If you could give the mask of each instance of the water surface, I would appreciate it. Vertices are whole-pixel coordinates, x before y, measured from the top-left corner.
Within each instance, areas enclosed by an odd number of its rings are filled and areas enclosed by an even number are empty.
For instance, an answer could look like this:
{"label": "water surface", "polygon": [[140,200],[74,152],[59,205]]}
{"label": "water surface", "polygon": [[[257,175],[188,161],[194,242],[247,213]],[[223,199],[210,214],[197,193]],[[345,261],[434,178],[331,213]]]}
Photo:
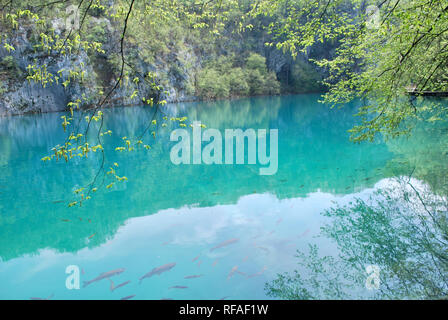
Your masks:
{"label": "water surface", "polygon": [[[81,207],[67,208],[74,190],[91,182],[98,169],[98,155],[88,160],[77,159],[69,163],[40,161],[54,145],[63,142],[60,113],[0,118],[0,299],[27,299],[34,297],[61,299],[118,299],[132,294],[137,299],[268,299],[265,284],[275,279],[278,273],[294,271],[297,267],[296,250],[305,250],[311,242],[317,245],[323,254],[334,254],[339,250],[333,240],[315,236],[329,219],[320,213],[333,206],[348,204],[355,198],[366,198],[382,187],[393,186],[393,179],[412,176],[418,186],[427,186],[432,194],[446,189],[446,175],[446,144],[440,128],[421,129],[415,133],[417,138],[358,144],[350,143],[348,130],[354,125],[355,104],[341,109],[331,109],[317,102],[317,94],[282,97],[265,97],[205,103],[170,104],[163,108],[165,113],[175,117],[187,116],[189,121],[199,120],[210,128],[279,129],[278,173],[271,176],[260,176],[256,165],[177,165],[171,164],[169,134],[175,125],[157,129],[156,140],[149,133],[144,141],[153,148],[129,153],[114,152],[115,147],[123,145],[122,136],[137,137],[152,118],[153,109],[146,107],[116,108],[105,111],[104,129],[113,131],[111,137],[105,137],[106,168],[116,161],[118,175],[127,177],[128,181],[115,184],[110,190],[101,189]],[[115,285],[130,280],[129,284],[110,292],[110,282],[106,279],[79,290],[68,290],[65,285],[67,265],[78,265],[81,271],[81,282],[93,279],[101,273],[119,268],[125,268],[125,272],[111,278]],[[141,276],[156,267],[173,262],[177,265],[171,270],[138,283]],[[239,240],[215,250],[210,249],[229,239]],[[184,279],[191,275],[201,275],[195,279]],[[159,124],[163,122],[162,115],[157,115]],[[172,286],[187,286],[183,290]]]}

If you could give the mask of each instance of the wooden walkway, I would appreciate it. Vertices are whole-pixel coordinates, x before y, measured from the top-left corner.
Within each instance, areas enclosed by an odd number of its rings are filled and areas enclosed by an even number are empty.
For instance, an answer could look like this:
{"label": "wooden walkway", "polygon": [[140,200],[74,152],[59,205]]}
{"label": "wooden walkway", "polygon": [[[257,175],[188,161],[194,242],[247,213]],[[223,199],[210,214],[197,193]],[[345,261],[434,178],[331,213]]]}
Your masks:
{"label": "wooden walkway", "polygon": [[423,91],[407,90],[407,92],[409,95],[420,96],[426,96],[443,97],[448,97],[448,91]]}

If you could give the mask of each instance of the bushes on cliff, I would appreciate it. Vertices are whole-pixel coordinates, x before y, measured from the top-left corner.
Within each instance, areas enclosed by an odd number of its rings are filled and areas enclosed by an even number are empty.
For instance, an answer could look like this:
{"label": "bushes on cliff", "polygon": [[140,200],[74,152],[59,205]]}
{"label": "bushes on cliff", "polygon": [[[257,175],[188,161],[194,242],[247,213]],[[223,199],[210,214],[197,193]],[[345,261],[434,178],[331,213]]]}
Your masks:
{"label": "bushes on cliff", "polygon": [[199,73],[198,88],[198,92],[201,97],[205,99],[217,99],[229,97],[229,85],[227,77],[224,75],[219,73],[216,69],[210,68],[205,68]]}
{"label": "bushes on cliff", "polygon": [[245,72],[242,68],[238,67],[236,68],[232,68],[228,74],[228,83],[230,88],[230,92],[231,96],[246,96],[250,94],[250,87],[247,81]]}
{"label": "bushes on cliff", "polygon": [[6,72],[9,77],[13,77],[16,78],[21,77],[22,73],[18,65],[16,60],[11,56],[6,56],[1,59],[0,64],[0,71],[5,72]]}
{"label": "bushes on cliff", "polygon": [[276,95],[280,94],[281,90],[281,86],[280,83],[277,79],[275,72],[271,71],[265,76],[264,83],[264,94],[271,95]]}
{"label": "bushes on cliff", "polygon": [[216,61],[205,66],[198,74],[196,94],[203,99],[215,99],[253,95],[271,95],[280,93],[280,85],[274,72],[269,72],[266,66],[266,59],[258,54],[252,52],[246,60],[244,66],[236,66],[235,59],[233,56],[225,56],[219,57]]}
{"label": "bushes on cliff", "polygon": [[326,89],[322,83],[323,78],[321,73],[315,69],[312,65],[301,60],[297,60],[293,66],[291,75],[292,79],[292,84],[290,90],[297,93],[317,92],[321,92]]}
{"label": "bushes on cliff", "polygon": [[252,53],[248,58],[246,63],[247,73],[247,80],[249,84],[250,88],[250,95],[260,95],[264,94],[269,95],[275,95],[280,93],[280,84],[277,79],[276,74],[272,71],[268,71],[266,64],[266,58],[256,53]]}

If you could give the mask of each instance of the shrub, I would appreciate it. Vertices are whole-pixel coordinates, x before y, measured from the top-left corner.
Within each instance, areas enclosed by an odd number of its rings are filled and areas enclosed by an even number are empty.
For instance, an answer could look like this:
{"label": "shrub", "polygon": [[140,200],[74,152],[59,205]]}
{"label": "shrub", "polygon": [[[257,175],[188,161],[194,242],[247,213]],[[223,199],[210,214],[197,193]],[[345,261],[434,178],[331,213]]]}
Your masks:
{"label": "shrub", "polygon": [[242,68],[233,68],[228,75],[228,81],[230,89],[230,95],[233,96],[247,96],[250,92],[250,88],[246,80],[246,76]]}
{"label": "shrub", "polygon": [[207,68],[198,73],[198,92],[200,96],[206,99],[214,99],[225,98],[229,96],[229,85],[228,80],[226,76],[219,73],[216,69]]}
{"label": "shrub", "polygon": [[280,93],[280,85],[274,72],[268,72],[266,65],[266,59],[262,56],[253,52],[247,59],[244,67],[235,67],[235,56],[221,56],[215,60],[208,63],[204,69],[198,73],[197,91],[197,95],[203,98],[208,99],[228,98],[229,97],[255,95],[275,95]]}
{"label": "shrub", "polygon": [[264,83],[264,94],[271,95],[276,95],[280,94],[281,90],[280,82],[277,79],[275,72],[269,72],[265,78]]}
{"label": "shrub", "polygon": [[91,25],[89,29],[88,28],[87,39],[89,41],[95,41],[104,44],[107,42],[107,25],[103,20],[102,22]]}
{"label": "shrub", "polygon": [[0,65],[6,69],[15,69],[17,67],[16,62],[12,56],[7,56],[3,58],[0,64],[2,64]]}
{"label": "shrub", "polygon": [[267,75],[266,58],[256,53],[251,53],[246,62],[246,68],[250,70],[257,70],[260,74],[261,75]]}
{"label": "shrub", "polygon": [[215,63],[210,64],[209,66],[224,74],[225,73],[229,73],[232,71],[234,64],[234,56],[232,55],[228,56],[221,56],[217,59]]}
{"label": "shrub", "polygon": [[9,75],[14,77],[17,78],[21,77],[22,73],[15,59],[11,56],[7,56],[3,58],[0,63],[0,67],[8,72]]}
{"label": "shrub", "polygon": [[0,80],[0,96],[7,92],[7,86],[4,82]]}
{"label": "shrub", "polygon": [[325,89],[323,85],[319,82],[322,81],[322,75],[311,65],[301,60],[297,60],[292,69],[292,73],[291,75],[293,80],[291,85],[292,91],[298,93],[319,92]]}
{"label": "shrub", "polygon": [[247,81],[250,87],[250,94],[253,95],[260,95],[264,93],[264,89],[265,79],[257,69],[252,69],[247,71]]}

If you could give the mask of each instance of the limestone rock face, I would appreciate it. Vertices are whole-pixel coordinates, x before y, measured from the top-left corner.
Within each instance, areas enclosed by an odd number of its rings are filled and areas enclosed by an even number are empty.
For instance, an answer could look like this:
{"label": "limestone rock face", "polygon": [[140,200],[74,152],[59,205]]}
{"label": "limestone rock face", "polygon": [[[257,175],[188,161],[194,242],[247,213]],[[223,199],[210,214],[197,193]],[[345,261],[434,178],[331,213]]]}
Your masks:
{"label": "limestone rock face", "polygon": [[[68,110],[67,103],[78,99],[82,100],[81,107],[89,107],[98,103],[102,99],[98,93],[100,87],[105,94],[114,86],[118,75],[108,61],[109,56],[117,52],[118,40],[108,19],[93,19],[93,23],[104,23],[107,37],[103,47],[105,54],[88,55],[85,51],[70,55],[60,55],[34,50],[33,45],[27,36],[28,30],[21,27],[14,38],[9,40],[16,50],[9,52],[4,48],[0,46],[0,116],[30,113],[42,113]],[[170,102],[190,101],[195,99],[193,85],[194,74],[199,65],[199,60],[192,50],[185,49],[173,53],[163,59],[158,59],[150,64],[141,60],[134,61],[134,66],[142,75],[151,72],[162,76],[161,91],[156,94],[158,99]],[[61,69],[68,70],[74,66],[81,66],[85,74],[82,84],[77,81],[71,82],[68,86],[64,87],[61,80],[57,83],[49,83],[44,87],[39,83],[27,80],[28,73],[27,66],[32,65],[36,62],[40,65],[46,64],[48,72],[54,75]],[[154,95],[154,91],[145,80],[131,86],[118,86],[109,100],[107,106],[132,105],[142,105],[142,99]],[[60,34],[65,25],[63,20],[57,19],[52,22],[56,34]],[[138,94],[131,99],[134,90],[138,90]],[[131,82],[132,78],[125,81]]]}
{"label": "limestone rock face", "polygon": [[[121,69],[120,44],[121,34],[112,21],[105,18],[90,17],[88,28],[92,33],[86,36],[89,41],[99,41],[102,45],[103,53],[78,50],[74,53],[63,55],[53,52],[47,52],[34,47],[41,41],[33,36],[30,27],[20,26],[8,40],[15,49],[8,52],[6,48],[0,45],[0,116],[30,113],[42,113],[68,110],[67,103],[81,100],[80,108],[95,107],[106,94],[114,88]],[[169,102],[182,102],[199,100],[196,94],[201,71],[210,63],[225,55],[234,55],[244,51],[242,43],[234,42],[228,34],[223,40],[229,42],[204,51],[193,41],[184,38],[179,41],[180,45],[173,45],[168,41],[164,53],[157,54],[148,51],[145,43],[133,40],[128,41],[125,51],[127,61],[133,67],[110,96],[105,106],[122,106],[141,105],[149,98],[153,98],[155,102],[162,100]],[[273,79],[288,84],[293,70],[294,61],[290,55],[274,48],[266,48],[262,39],[251,39],[252,42],[260,42],[251,49],[265,57],[267,68],[275,73]],[[33,65],[40,66],[47,65],[47,72],[60,75],[58,82],[48,83],[44,86],[26,78],[29,74],[28,66]],[[65,19],[58,18],[51,21],[55,36],[63,37],[67,33]],[[77,79],[64,86],[68,71],[75,67],[83,72],[82,81]],[[149,82],[142,78],[149,73],[157,75],[157,84],[160,89],[154,89]],[[132,82],[138,73],[139,82]],[[66,74],[57,74],[61,70],[65,70]]]}

